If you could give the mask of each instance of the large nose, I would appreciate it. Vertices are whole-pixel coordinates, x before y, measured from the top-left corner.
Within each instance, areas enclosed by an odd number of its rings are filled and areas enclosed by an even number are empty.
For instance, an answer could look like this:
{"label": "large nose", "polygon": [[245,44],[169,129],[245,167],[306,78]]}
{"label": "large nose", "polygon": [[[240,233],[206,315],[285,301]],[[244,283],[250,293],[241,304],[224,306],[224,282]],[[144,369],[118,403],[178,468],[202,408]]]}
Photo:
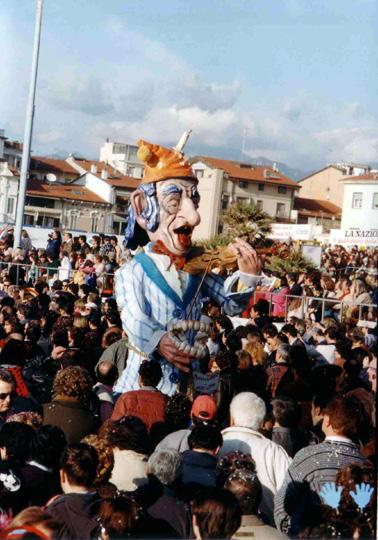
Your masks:
{"label": "large nose", "polygon": [[182,202],[180,214],[185,218],[187,222],[191,227],[195,227],[200,223],[201,219],[200,215],[193,202],[189,197],[185,197]]}

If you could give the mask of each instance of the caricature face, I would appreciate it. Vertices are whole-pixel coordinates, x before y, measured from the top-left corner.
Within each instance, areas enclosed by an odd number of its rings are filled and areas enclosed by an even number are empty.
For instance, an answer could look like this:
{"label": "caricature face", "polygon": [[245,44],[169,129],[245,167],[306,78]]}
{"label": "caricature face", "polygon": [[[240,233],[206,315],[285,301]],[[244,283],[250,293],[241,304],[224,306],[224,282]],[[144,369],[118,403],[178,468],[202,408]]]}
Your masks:
{"label": "caricature face", "polygon": [[[191,247],[193,230],[200,222],[200,216],[198,210],[200,196],[197,187],[197,181],[189,179],[177,179],[175,178],[159,181],[156,185],[157,200],[159,205],[159,225],[155,231],[147,231],[151,241],[161,240],[170,252],[177,255],[182,255]],[[147,228],[140,216],[137,220],[142,227]]]}

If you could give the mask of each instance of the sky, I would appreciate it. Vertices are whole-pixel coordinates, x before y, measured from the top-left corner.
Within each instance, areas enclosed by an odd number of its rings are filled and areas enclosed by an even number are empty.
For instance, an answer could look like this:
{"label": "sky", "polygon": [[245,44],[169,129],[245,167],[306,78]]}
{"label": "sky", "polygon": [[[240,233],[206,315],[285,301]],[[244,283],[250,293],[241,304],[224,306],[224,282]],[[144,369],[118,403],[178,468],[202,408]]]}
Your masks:
{"label": "sky", "polygon": [[[378,161],[378,1],[367,0],[45,0],[44,7],[32,148],[35,155],[66,155],[70,152],[95,159],[105,139],[134,143],[140,138],[164,145],[174,145],[186,129],[194,130],[185,152],[246,160],[262,156],[308,172],[331,162],[343,160],[366,163]],[[23,139],[35,23],[36,0],[0,0],[0,125],[10,139]]]}

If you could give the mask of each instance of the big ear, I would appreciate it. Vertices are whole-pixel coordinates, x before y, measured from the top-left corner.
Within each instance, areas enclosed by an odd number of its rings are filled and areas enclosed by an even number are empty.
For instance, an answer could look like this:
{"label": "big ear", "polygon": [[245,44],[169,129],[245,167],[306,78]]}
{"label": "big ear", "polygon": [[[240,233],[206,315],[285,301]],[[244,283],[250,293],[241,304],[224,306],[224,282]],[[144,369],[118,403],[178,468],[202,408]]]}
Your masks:
{"label": "big ear", "polygon": [[146,230],[146,221],[141,215],[143,210],[145,206],[145,196],[142,190],[137,189],[131,194],[130,201],[132,206],[135,213],[136,220],[138,224],[142,229]]}

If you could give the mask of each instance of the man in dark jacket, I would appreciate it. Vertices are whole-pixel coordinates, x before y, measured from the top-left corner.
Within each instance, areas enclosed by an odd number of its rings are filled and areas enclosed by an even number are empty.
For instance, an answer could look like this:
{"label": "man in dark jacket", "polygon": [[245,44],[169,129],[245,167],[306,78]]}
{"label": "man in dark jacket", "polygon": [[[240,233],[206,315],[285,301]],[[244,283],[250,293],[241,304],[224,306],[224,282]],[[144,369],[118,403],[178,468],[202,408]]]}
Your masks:
{"label": "man in dark jacket", "polygon": [[223,439],[220,430],[212,425],[203,425],[194,428],[188,438],[189,448],[191,449],[182,453],[182,481],[187,498],[191,498],[198,489],[204,486],[216,486],[216,477],[217,455],[223,443]]}
{"label": "man in dark jacket", "polygon": [[98,525],[97,518],[100,499],[97,493],[92,487],[96,474],[98,459],[95,449],[87,444],[81,443],[67,446],[62,455],[60,475],[61,486],[64,494],[56,498],[48,505],[47,509],[50,514],[65,523],[60,532],[59,538],[91,540],[98,537]]}

